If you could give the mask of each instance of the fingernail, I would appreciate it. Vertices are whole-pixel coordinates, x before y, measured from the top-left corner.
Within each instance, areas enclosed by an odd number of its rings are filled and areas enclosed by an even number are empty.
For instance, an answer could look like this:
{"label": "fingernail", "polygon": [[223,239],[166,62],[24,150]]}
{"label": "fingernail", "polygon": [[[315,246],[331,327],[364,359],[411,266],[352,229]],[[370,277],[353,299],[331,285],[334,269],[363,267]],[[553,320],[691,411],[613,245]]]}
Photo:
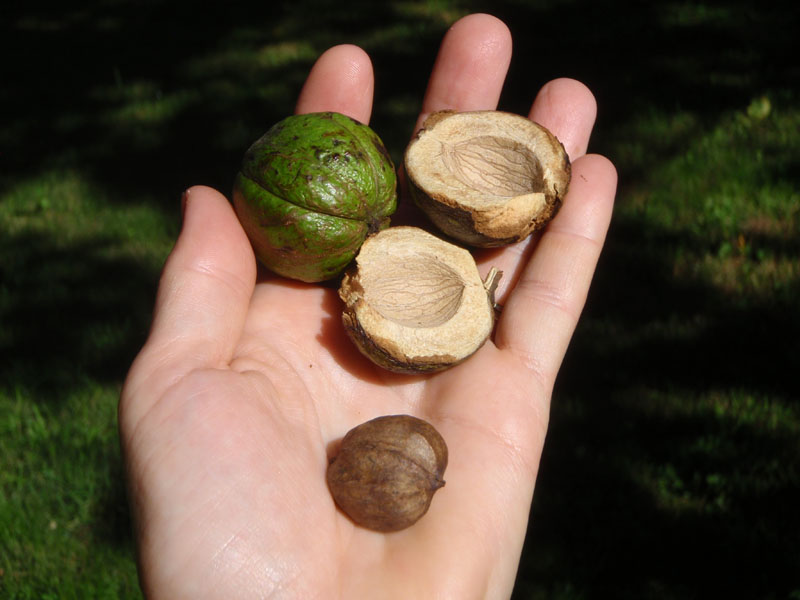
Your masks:
{"label": "fingernail", "polygon": [[185,217],[186,207],[188,201],[188,197],[191,190],[187,189],[182,193],[181,200],[181,212],[182,218]]}

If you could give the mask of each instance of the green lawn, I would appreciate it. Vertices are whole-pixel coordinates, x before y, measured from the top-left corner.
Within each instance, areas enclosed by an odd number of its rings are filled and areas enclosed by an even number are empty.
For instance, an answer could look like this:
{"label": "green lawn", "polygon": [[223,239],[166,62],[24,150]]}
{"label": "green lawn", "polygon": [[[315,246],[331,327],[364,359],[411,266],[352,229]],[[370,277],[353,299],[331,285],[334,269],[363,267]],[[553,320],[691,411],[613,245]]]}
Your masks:
{"label": "green lawn", "polygon": [[199,11],[194,3],[115,1],[73,7],[55,3],[5,10],[1,22],[0,153],[0,598],[140,598],[117,439],[116,404],[123,376],[146,334],[158,273],[179,228],[178,197],[189,184],[204,183],[228,190],[242,151],[271,124],[287,114],[314,58],[333,43],[355,42],[369,51],[377,72],[374,126],[398,159],[410,133],[439,40],[450,22],[466,12],[490,11],[510,23],[516,51],[501,108],[525,112],[536,89],[549,78],[564,75],[585,80],[599,97],[599,121],[591,149],[612,157],[621,175],[615,218],[585,314],[556,387],[551,425],[514,599],[653,598],[800,598],[800,312],[800,76],[792,40],[800,22],[800,11],[754,2],[596,2],[500,0],[490,3],[450,0],[334,3],[299,0],[275,10],[269,4],[221,3]]}

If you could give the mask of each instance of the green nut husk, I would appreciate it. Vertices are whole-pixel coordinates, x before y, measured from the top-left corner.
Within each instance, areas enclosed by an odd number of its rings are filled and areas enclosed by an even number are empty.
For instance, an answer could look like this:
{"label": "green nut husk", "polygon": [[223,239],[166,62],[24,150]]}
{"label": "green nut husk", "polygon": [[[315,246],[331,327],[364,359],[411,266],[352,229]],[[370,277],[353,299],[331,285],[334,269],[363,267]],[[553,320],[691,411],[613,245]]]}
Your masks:
{"label": "green nut husk", "polygon": [[393,163],[380,138],[368,126],[339,113],[325,112],[290,116],[275,125],[246,151],[241,169],[235,179],[233,193],[234,207],[259,259],[267,268],[282,276],[307,282],[323,281],[338,276],[351,261],[367,236],[388,226],[390,216],[397,207],[396,176]]}

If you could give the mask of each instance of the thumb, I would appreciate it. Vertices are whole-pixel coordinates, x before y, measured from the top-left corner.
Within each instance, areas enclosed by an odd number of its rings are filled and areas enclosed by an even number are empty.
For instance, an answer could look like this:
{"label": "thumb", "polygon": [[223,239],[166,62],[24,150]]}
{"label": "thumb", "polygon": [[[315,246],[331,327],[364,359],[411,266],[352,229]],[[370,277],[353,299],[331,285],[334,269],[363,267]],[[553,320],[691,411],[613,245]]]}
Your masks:
{"label": "thumb", "polygon": [[[123,402],[132,397],[145,404],[159,397],[166,388],[187,372],[198,368],[222,366],[229,361],[242,330],[255,283],[256,267],[253,251],[230,203],[222,194],[208,187],[192,187],[184,193],[184,221],[177,243],[167,260],[160,280],[150,335],[144,347],[131,368],[123,393]],[[127,406],[131,417],[146,411],[150,406]],[[148,385],[148,394],[134,394],[139,385]]]}

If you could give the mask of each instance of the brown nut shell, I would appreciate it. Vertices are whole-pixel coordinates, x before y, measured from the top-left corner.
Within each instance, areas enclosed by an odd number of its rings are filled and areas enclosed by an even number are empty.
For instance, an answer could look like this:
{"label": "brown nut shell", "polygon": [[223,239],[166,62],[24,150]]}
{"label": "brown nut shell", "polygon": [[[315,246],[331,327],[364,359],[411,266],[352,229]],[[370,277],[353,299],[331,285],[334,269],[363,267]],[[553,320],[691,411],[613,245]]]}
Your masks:
{"label": "brown nut shell", "polygon": [[343,439],[338,453],[329,464],[327,471],[327,483],[337,506],[358,525],[378,532],[390,532],[404,529],[412,525],[426,513],[435,492],[445,484],[442,478],[447,465],[448,453],[444,439],[432,425],[421,419],[407,415],[392,415],[377,418],[362,424],[349,431]]}
{"label": "brown nut shell", "polygon": [[455,239],[473,246],[486,247],[499,246],[519,241],[546,225],[557,212],[567,191],[571,174],[569,158],[562,144],[548,129],[524,117],[500,111],[476,111],[468,112],[440,111],[430,115],[405,152],[405,168],[411,194],[415,202],[438,228]]}

